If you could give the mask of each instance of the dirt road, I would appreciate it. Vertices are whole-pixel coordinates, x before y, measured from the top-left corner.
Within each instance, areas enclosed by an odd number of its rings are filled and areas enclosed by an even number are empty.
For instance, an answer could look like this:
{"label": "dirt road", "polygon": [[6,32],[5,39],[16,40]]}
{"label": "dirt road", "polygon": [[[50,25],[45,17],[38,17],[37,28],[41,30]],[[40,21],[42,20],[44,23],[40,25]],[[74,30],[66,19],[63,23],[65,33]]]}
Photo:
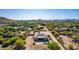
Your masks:
{"label": "dirt road", "polygon": [[32,36],[28,36],[26,39],[26,50],[31,50],[32,49],[33,41],[33,37]]}
{"label": "dirt road", "polygon": [[44,26],[45,30],[47,30],[48,33],[54,42],[58,43],[58,44],[61,48],[61,50],[65,50],[63,47],[56,39],[49,30],[45,27]]}

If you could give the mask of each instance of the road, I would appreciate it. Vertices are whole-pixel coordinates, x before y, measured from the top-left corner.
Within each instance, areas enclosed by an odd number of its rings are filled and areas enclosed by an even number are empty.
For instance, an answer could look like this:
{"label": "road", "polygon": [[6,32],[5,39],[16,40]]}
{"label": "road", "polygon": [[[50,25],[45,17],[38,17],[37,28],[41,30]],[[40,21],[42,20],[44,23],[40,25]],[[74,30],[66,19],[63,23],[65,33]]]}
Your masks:
{"label": "road", "polygon": [[44,26],[45,30],[47,30],[48,33],[54,42],[58,43],[58,44],[61,48],[61,50],[65,50],[63,47],[56,39],[49,30],[45,27]]}

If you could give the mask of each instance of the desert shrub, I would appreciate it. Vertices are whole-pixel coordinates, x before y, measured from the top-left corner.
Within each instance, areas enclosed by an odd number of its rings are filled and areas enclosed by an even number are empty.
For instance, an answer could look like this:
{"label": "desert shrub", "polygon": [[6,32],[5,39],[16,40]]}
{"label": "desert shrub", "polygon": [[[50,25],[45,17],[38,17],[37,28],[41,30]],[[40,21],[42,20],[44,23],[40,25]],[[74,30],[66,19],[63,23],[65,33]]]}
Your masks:
{"label": "desert shrub", "polygon": [[74,50],[74,48],[72,44],[69,44],[68,47],[68,49],[73,50]]}

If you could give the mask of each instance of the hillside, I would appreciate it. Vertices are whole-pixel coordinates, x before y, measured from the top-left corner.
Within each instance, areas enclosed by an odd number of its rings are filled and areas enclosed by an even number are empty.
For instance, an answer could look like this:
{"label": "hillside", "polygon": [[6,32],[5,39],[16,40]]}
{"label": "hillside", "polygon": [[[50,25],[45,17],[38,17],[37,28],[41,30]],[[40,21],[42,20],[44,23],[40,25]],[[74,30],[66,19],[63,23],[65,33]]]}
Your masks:
{"label": "hillside", "polygon": [[14,22],[14,20],[3,17],[0,17],[0,24],[5,24]]}

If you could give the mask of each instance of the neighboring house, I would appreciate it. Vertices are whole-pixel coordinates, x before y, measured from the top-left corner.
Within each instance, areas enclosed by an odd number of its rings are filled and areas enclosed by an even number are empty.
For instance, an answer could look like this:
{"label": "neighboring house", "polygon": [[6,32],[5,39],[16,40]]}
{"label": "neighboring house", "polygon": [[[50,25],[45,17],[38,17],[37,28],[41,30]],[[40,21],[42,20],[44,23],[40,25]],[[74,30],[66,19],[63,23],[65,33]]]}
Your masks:
{"label": "neighboring house", "polygon": [[47,44],[48,42],[48,37],[44,34],[40,33],[34,36],[34,40],[35,44]]}
{"label": "neighboring house", "polygon": [[20,26],[16,27],[13,28],[17,29],[23,29],[25,27],[23,26]]}
{"label": "neighboring house", "polygon": [[27,30],[31,30],[33,29],[29,27],[19,26],[17,27],[13,27],[16,29],[23,29]]}
{"label": "neighboring house", "polygon": [[59,29],[59,31],[68,31],[70,29],[68,28],[63,28]]}
{"label": "neighboring house", "polygon": [[32,28],[28,27],[23,28],[27,30],[32,30]]}

